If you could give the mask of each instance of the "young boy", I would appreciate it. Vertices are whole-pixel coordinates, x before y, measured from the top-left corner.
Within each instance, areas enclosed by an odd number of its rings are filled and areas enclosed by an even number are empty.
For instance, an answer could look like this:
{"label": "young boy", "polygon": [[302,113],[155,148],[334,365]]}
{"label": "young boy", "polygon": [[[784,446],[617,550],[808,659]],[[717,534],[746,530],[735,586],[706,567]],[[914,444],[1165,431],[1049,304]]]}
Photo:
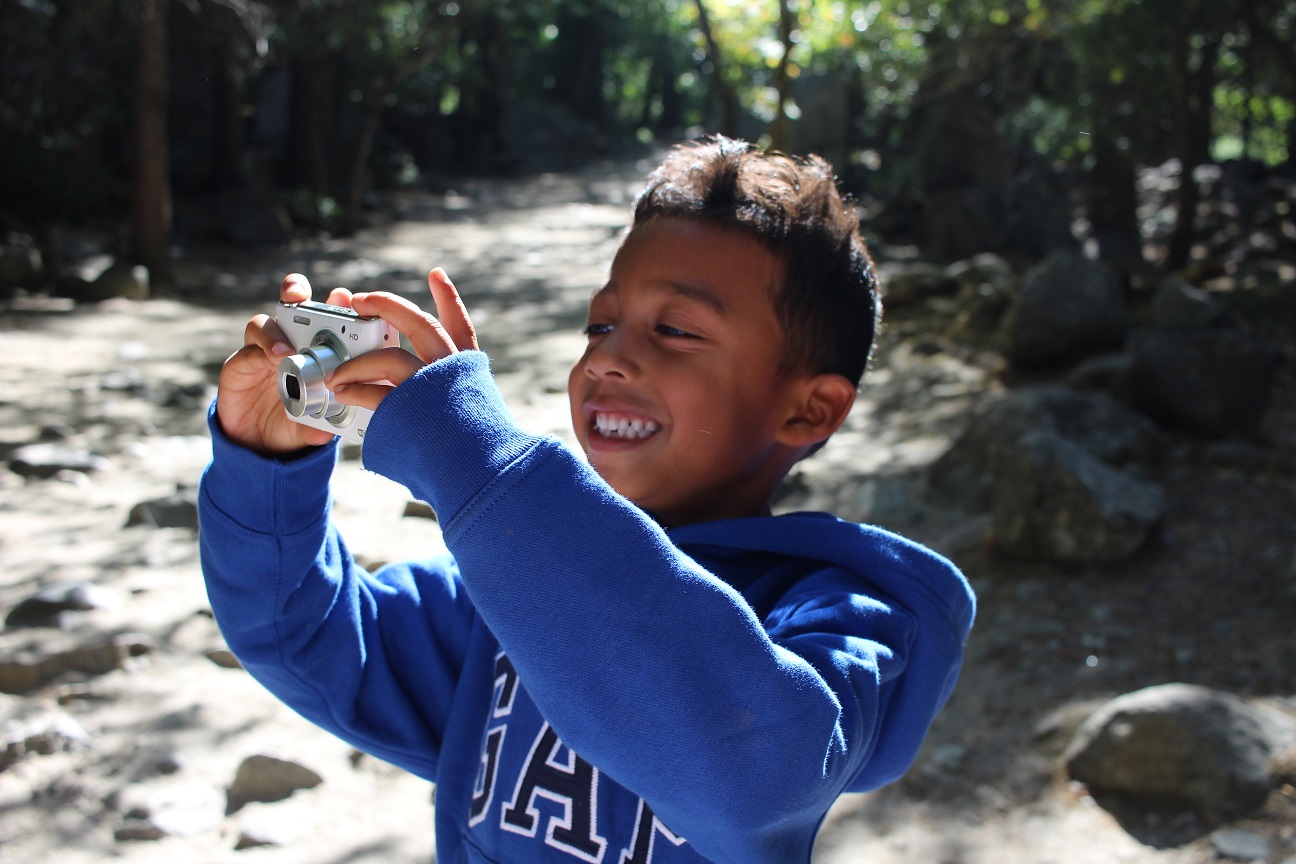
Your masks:
{"label": "young boy", "polygon": [[[356,746],[435,782],[438,862],[807,863],[819,823],[840,793],[877,788],[902,776],[955,683],[974,610],[972,591],[949,561],[893,534],[819,514],[770,515],[769,500],[790,467],[821,445],[844,421],[870,353],[879,309],[875,276],[856,223],[822,160],[767,155],[737,141],[712,139],[675,149],[650,179],[606,283],[590,301],[587,348],[569,376],[572,419],[585,459],[557,440],[528,435],[511,421],[454,287],[440,269],[428,276],[437,318],[394,295],[333,293],[329,299],[394,323],[413,347],[365,354],[341,366],[328,383],[342,401],[375,409],[362,453],[365,467],[404,484],[439,513],[449,555],[364,572],[329,521],[330,435],[288,421],[276,395],[276,358],[291,351],[273,322],[260,315],[248,324],[245,347],[226,361],[211,418],[214,456],[201,485],[202,556],[211,602],[229,645],[254,676],[299,713]],[[290,302],[310,297],[306,278],[292,275],[280,292]]]}

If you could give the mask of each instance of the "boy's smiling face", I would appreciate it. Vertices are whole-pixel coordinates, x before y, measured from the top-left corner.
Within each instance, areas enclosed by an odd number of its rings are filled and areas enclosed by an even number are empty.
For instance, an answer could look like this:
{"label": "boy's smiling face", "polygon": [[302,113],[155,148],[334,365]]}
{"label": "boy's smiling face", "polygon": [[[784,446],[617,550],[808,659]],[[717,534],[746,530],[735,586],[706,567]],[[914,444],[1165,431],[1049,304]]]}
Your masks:
{"label": "boy's smiling face", "polygon": [[782,258],[746,235],[688,219],[658,218],[633,229],[617,253],[608,282],[590,301],[587,349],[569,374],[569,395],[575,433],[591,464],[615,489],[667,525],[764,514],[773,491],[802,451],[784,435],[810,375],[782,371],[783,332],[772,302],[772,288],[785,277]]}

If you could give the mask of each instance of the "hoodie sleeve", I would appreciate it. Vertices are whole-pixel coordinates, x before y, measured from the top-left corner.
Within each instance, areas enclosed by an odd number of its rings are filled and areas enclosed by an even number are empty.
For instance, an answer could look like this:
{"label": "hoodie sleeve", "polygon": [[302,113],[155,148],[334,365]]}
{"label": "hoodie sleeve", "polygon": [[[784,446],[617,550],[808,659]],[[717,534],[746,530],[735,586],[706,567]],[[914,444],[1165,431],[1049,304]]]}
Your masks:
{"label": "hoodie sleeve", "polygon": [[419,564],[390,566],[371,574],[357,564],[330,520],[329,484],[336,457],[335,443],[290,460],[265,459],[230,442],[220,429],[213,408],[209,416],[214,455],[201,480],[199,502],[201,563],[212,610],[230,649],[255,678],[300,715],[366,751],[430,780],[435,774],[451,698],[462,663],[472,615],[450,555]]}
{"label": "hoodie sleeve", "polygon": [[370,423],[364,458],[367,467],[402,483],[436,509],[471,600],[512,661],[532,698],[567,745],[644,799],[667,826],[716,861],[787,862],[805,855],[821,817],[873,751],[888,683],[903,670],[912,620],[884,604],[864,605],[844,586],[806,596],[785,608],[772,636],[740,593],[681,551],[647,515],[616,493],[562,442],[526,435],[514,425],[490,376],[484,354],[465,352],[430,365],[387,396]]}

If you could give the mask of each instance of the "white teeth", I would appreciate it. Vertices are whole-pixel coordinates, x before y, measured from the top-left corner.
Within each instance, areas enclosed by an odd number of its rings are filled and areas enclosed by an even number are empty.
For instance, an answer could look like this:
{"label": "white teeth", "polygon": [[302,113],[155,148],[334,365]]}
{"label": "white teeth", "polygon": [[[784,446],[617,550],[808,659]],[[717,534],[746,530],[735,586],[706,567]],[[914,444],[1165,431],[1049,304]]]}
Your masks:
{"label": "white teeth", "polygon": [[639,439],[646,438],[657,432],[661,428],[655,421],[638,418],[631,419],[621,416],[606,414],[595,414],[593,419],[594,427],[599,434],[605,437],[629,439]]}

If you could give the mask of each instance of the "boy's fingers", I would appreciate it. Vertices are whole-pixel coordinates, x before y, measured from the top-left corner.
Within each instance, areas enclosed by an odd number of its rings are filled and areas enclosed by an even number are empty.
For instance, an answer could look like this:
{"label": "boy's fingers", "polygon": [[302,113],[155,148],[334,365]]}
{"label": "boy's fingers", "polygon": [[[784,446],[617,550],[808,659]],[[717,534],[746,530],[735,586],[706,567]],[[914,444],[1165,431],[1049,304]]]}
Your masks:
{"label": "boy's fingers", "polygon": [[388,384],[376,384],[354,383],[345,385],[340,385],[333,390],[334,397],[340,402],[373,411],[377,409],[380,403],[394,387]]}
{"label": "boy's fingers", "polygon": [[330,292],[327,302],[332,305],[350,308],[352,301],[352,292],[348,289],[341,287],[335,287]]}
{"label": "boy's fingers", "polygon": [[305,275],[298,273],[291,273],[283,278],[280,289],[280,301],[286,303],[295,303],[304,302],[311,299],[312,288],[308,279]]}
{"label": "boy's fingers", "polygon": [[287,338],[274,320],[263,313],[252,318],[245,327],[244,342],[245,346],[255,345],[268,355],[277,358],[292,353],[292,348]]}
{"label": "boy's fingers", "polygon": [[342,363],[326,381],[327,386],[334,391],[344,387],[349,391],[355,385],[372,385],[378,382],[394,385],[402,383],[421,369],[424,364],[419,358],[402,348],[389,348],[366,353]]}
{"label": "boy's fingers", "polygon": [[428,282],[440,322],[458,350],[475,350],[478,346],[474,328],[462,299],[444,269],[437,267],[429,273]]}
{"label": "boy's fingers", "polygon": [[360,293],[353,297],[353,308],[362,315],[381,317],[406,336],[415,353],[425,363],[430,363],[454,353],[456,349],[454,342],[438,320],[405,298],[387,292]]}

